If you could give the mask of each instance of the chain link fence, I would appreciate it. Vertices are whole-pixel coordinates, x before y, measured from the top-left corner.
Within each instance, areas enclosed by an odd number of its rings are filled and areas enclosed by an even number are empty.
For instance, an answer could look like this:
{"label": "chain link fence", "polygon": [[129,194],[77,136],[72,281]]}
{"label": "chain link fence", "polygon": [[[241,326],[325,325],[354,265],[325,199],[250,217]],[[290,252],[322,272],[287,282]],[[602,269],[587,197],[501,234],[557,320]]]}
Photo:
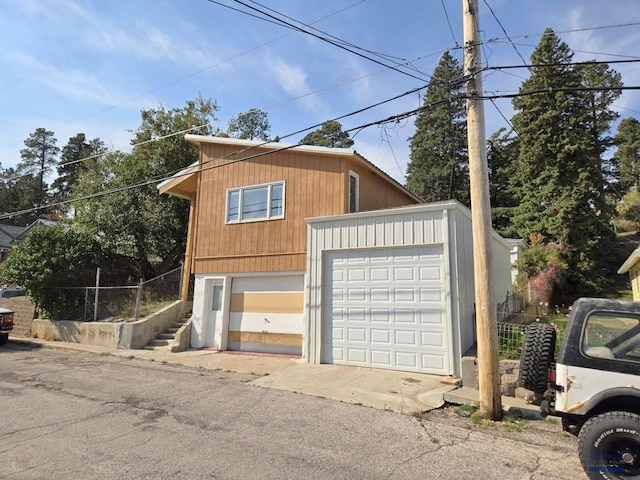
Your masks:
{"label": "chain link fence", "polygon": [[161,309],[180,298],[183,266],[147,281],[141,281],[136,285],[100,286],[100,275],[99,270],[96,276],[96,286],[65,288],[64,293],[68,309],[65,313],[66,320],[87,321],[134,321]]}

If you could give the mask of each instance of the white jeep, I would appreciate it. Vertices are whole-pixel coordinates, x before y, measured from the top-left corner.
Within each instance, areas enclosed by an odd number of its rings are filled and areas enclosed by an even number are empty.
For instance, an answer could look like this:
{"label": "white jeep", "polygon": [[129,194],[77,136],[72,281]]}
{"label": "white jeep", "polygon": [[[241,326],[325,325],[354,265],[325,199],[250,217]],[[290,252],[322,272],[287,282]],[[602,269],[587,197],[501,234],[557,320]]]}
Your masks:
{"label": "white jeep", "polygon": [[519,385],[540,395],[540,411],[543,416],[552,415],[561,417],[564,430],[578,435],[578,452],[582,466],[590,479],[640,479],[640,302],[587,298],[580,298],[572,307],[560,349],[554,363],[556,332],[552,326],[538,323],[528,326],[520,364]]}

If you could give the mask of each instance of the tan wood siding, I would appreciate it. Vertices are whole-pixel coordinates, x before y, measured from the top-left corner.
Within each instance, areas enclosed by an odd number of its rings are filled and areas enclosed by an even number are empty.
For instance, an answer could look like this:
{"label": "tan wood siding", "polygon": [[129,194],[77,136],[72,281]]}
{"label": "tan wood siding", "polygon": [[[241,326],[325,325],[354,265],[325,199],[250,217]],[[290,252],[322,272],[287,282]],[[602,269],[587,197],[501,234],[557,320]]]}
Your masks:
{"label": "tan wood siding", "polygon": [[400,189],[395,187],[377,173],[365,167],[360,163],[351,159],[347,164],[346,190],[348,193],[348,169],[359,175],[359,188],[360,192],[359,203],[359,211],[368,211],[416,204],[417,202]]}
{"label": "tan wood siding", "polygon": [[[305,218],[340,213],[344,213],[341,164],[341,160],[293,151],[276,152],[265,156],[229,164],[233,160],[260,153],[261,149],[254,149],[238,154],[234,154],[238,147],[225,145],[203,144],[203,168],[218,166],[202,172],[199,185],[197,239],[194,255],[194,273],[223,273],[269,271],[305,271],[306,235]],[[281,219],[233,224],[225,224],[227,188],[242,187],[278,181],[285,181],[285,218]]]}
{"label": "tan wood siding", "polygon": [[[350,157],[331,156],[295,150],[275,152],[257,147],[247,149],[237,145],[201,143],[202,172],[198,175],[197,216],[192,270],[194,274],[284,271],[304,271],[306,267],[306,246],[307,228],[304,218],[348,213],[349,170],[356,172],[360,179],[360,210],[365,211],[414,204],[416,200],[360,161]],[[284,219],[226,224],[226,203],[227,189],[268,183],[285,181],[285,214]],[[269,155],[246,159],[251,156],[265,152]]]}

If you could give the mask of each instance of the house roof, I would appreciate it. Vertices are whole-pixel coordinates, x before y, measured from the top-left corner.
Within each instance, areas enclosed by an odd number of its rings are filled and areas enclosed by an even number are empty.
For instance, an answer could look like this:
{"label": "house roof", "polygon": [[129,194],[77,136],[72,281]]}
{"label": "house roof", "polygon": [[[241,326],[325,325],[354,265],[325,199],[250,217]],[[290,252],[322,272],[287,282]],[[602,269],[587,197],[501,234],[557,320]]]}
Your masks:
{"label": "house roof", "polygon": [[[290,144],[277,142],[267,142],[252,140],[245,140],[221,137],[186,134],[185,139],[190,142],[199,145],[206,143],[243,147],[248,150],[258,148],[275,152],[289,150],[294,150],[298,152],[328,156],[345,157],[351,157],[357,160],[367,168],[373,171],[405,193],[416,201],[422,203],[421,199],[353,149],[343,148],[335,148],[307,145]],[[170,178],[160,183],[157,187],[160,193],[169,193],[184,198],[191,198],[192,194],[196,188],[196,178],[199,161],[177,173]],[[247,157],[251,159],[253,155],[264,155],[265,151],[257,153],[247,153]]]}
{"label": "house roof", "polygon": [[10,225],[0,224],[0,247],[9,248],[15,238],[19,236],[22,232],[29,227],[25,227]]}
{"label": "house roof", "polygon": [[40,218],[37,219],[28,226],[23,228],[23,229],[19,234],[15,236],[12,242],[14,244],[23,240],[28,234],[32,229],[38,226],[51,226],[57,224],[57,222],[50,220]]}
{"label": "house roof", "polygon": [[635,249],[625,261],[622,266],[618,269],[617,274],[623,274],[631,270],[636,263],[640,260],[640,247]]}

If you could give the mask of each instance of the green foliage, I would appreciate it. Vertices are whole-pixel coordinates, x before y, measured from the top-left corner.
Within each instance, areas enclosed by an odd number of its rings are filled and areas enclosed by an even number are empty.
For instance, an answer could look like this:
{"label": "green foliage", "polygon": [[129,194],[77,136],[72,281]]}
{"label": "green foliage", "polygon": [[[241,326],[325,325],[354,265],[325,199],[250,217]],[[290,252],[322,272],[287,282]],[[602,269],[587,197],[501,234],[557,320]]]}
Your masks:
{"label": "green foliage", "polygon": [[269,141],[270,126],[267,113],[258,109],[251,109],[232,118],[229,122],[227,133],[232,138],[256,140]]}
{"label": "green foliage", "polygon": [[607,204],[604,192],[605,177],[601,155],[609,143],[606,133],[610,122],[615,116],[608,109],[616,94],[599,95],[572,90],[575,86],[610,86],[619,84],[619,79],[610,70],[571,65],[573,52],[548,28],[531,57],[531,76],[522,83],[521,92],[540,92],[534,95],[523,95],[512,100],[516,113],[511,121],[518,134],[519,151],[515,180],[519,193],[519,204],[514,208],[513,224],[520,237],[526,238],[533,233],[541,234],[547,243],[556,244],[560,249],[562,260],[568,267],[561,273],[562,281],[558,283],[565,292],[579,292],[584,295],[597,291],[600,282],[615,268],[609,256],[601,254],[615,249],[615,236],[610,227],[613,213],[611,206]]}
{"label": "green foliage", "polygon": [[311,145],[335,148],[349,148],[353,146],[354,142],[349,136],[348,132],[344,132],[342,129],[342,125],[337,121],[328,121],[323,123],[320,128],[307,134],[300,142],[300,144],[307,145]]}
{"label": "green foliage", "polygon": [[468,172],[468,158],[465,102],[462,96],[464,85],[460,79],[463,75],[463,67],[447,51],[441,58],[428,85],[424,103],[425,109],[418,116],[415,123],[416,131],[410,140],[411,160],[407,169],[407,188],[428,202],[452,199],[456,199],[466,205],[470,206],[470,190]]}
{"label": "green foliage", "polygon": [[[91,168],[82,173],[74,192],[75,198],[113,191],[109,194],[74,203],[79,227],[99,239],[104,249],[134,259],[141,277],[147,279],[176,267],[185,249],[189,210],[189,203],[171,196],[158,194],[155,180],[173,174],[198,160],[198,148],[175,133],[187,131],[199,125],[198,134],[214,134],[213,124],[218,108],[214,101],[198,98],[186,103],[186,107],[167,110],[163,107],[141,111],[142,123],[135,133],[132,143],[136,145],[130,154],[119,152],[106,154]],[[157,266],[152,262],[155,258],[159,262]]]}
{"label": "green foliage", "polygon": [[71,304],[75,303],[77,291],[60,289],[66,287],[77,287],[91,284],[95,275],[95,270],[100,264],[104,257],[97,241],[89,235],[59,226],[36,227],[2,264],[2,276],[5,281],[23,286],[27,289],[28,294],[36,304],[39,312],[44,316],[55,318],[64,318],[64,314]]}
{"label": "green foliage", "polygon": [[617,167],[618,178],[619,182],[616,188],[618,194],[623,195],[633,190],[638,190],[640,187],[640,122],[634,118],[629,117],[622,120],[618,127],[617,133],[614,139],[614,143],[617,149],[613,156],[614,163]]}
{"label": "green foliage", "polygon": [[[96,164],[96,158],[91,158],[97,156],[106,151],[106,145],[99,139],[87,140],[84,133],[80,133],[70,138],[67,144],[63,147],[60,162],[57,168],[58,176],[51,186],[54,191],[53,202],[63,202],[70,199],[79,177],[81,173]],[[56,209],[62,214],[67,212],[68,207],[64,206],[60,206]]]}
{"label": "green foliage", "polygon": [[37,188],[35,195],[36,206],[42,206],[48,199],[48,187],[44,181],[45,169],[56,164],[58,155],[60,150],[56,145],[57,141],[52,131],[49,131],[44,128],[37,128],[24,142],[26,148],[20,151],[22,160],[18,165],[18,173],[31,175],[38,179]]}
{"label": "green foliage", "polygon": [[637,230],[640,228],[640,192],[635,190],[634,190],[624,196],[621,202],[617,205],[616,209],[618,213],[622,218],[631,222],[635,225],[634,229]]}
{"label": "green foliage", "polygon": [[517,137],[514,138],[512,132],[507,132],[504,128],[492,135],[488,142],[487,156],[489,172],[490,201],[492,209],[492,226],[501,235],[507,237],[517,236],[511,221],[514,210],[518,203],[518,192],[514,187],[512,183],[515,173],[518,148]]}

